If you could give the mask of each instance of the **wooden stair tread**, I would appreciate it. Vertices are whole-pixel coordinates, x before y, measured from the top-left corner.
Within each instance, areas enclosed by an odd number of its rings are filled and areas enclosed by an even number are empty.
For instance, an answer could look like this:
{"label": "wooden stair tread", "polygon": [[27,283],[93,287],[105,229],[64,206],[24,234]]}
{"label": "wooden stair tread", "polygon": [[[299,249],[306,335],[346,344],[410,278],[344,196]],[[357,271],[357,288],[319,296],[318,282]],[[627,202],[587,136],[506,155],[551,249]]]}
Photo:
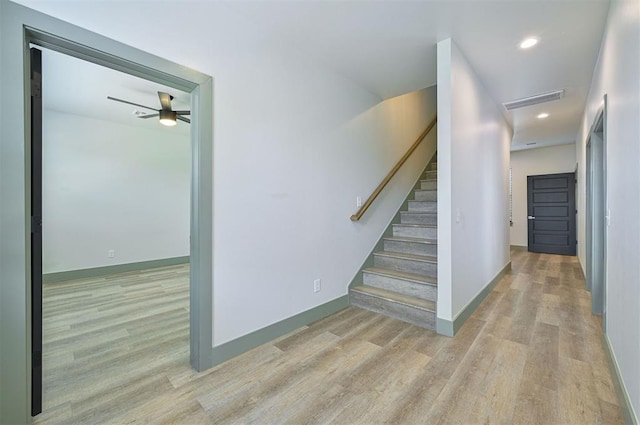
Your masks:
{"label": "wooden stair tread", "polygon": [[[435,211],[431,212],[432,211],[400,211],[401,216],[402,215],[423,215],[427,214],[432,215],[437,215],[439,214]],[[429,224],[429,226],[438,227],[434,224]],[[402,223],[396,223],[399,224],[404,224]],[[429,201],[424,201],[427,202]]]}
{"label": "wooden stair tread", "polygon": [[[423,214],[437,215],[437,212],[416,211],[401,211],[401,214],[408,214],[425,215]],[[426,202],[437,202],[435,201],[423,201]]]}
{"label": "wooden stair tread", "polygon": [[423,310],[434,313],[436,312],[436,306],[435,302],[405,295],[394,292],[368,286],[358,286],[350,289],[351,291],[360,293],[364,295],[368,295],[388,301]]}
{"label": "wooden stair tread", "polygon": [[388,251],[380,251],[373,254],[375,256],[383,256],[393,258],[412,260],[427,262],[433,263],[437,263],[437,257],[412,254],[407,253],[403,253]]}
{"label": "wooden stair tread", "polygon": [[399,223],[395,223],[391,225],[394,226],[410,227],[421,228],[437,228],[437,225],[425,224],[407,224]]}
{"label": "wooden stair tread", "polygon": [[394,278],[398,278],[404,280],[410,281],[421,284],[437,285],[437,278],[428,276],[410,273],[402,272],[384,268],[372,267],[363,269],[363,272],[374,274],[382,276]]}
{"label": "wooden stair tread", "polygon": [[433,239],[419,238],[400,236],[388,236],[390,237],[385,237],[382,239],[390,241],[409,242],[417,243],[430,244],[437,245],[437,240]]}

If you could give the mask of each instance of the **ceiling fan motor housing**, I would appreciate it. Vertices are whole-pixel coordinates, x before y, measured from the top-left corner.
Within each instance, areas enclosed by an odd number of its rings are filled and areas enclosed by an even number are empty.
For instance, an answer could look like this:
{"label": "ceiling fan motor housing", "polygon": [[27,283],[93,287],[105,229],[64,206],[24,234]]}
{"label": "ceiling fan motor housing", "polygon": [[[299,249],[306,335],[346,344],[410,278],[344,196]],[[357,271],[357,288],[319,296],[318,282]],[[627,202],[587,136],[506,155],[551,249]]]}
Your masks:
{"label": "ceiling fan motor housing", "polygon": [[159,118],[160,122],[166,125],[175,125],[176,121],[176,117],[177,115],[175,111],[162,109],[160,110],[159,111]]}

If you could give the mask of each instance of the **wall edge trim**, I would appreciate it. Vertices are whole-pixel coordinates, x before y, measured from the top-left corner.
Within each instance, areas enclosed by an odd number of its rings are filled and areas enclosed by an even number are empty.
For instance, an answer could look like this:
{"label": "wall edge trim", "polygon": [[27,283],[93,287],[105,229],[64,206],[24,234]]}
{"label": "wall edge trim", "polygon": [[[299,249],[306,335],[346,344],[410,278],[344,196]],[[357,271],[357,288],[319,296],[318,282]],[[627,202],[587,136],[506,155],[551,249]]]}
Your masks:
{"label": "wall edge trim", "polygon": [[580,269],[579,269],[581,273],[582,277],[585,281],[585,287],[586,285],[586,274],[585,267],[580,257],[581,256],[577,256]]}
{"label": "wall edge trim", "polygon": [[437,317],[436,320],[436,333],[442,335],[450,337],[454,337],[454,323],[453,321]]}
{"label": "wall edge trim", "polygon": [[99,277],[111,274],[142,270],[152,268],[162,267],[190,263],[190,256],[184,256],[182,257],[176,257],[138,262],[113,265],[93,268],[43,274],[43,284],[56,283],[64,281]]}
{"label": "wall edge trim", "polygon": [[265,327],[257,330],[233,340],[224,343],[211,349],[210,365],[216,366],[252,349],[293,331],[304,326],[328,316],[349,306],[348,294],[327,302]]}
{"label": "wall edge trim", "polygon": [[612,373],[612,378],[618,399],[622,402],[621,408],[623,411],[625,424],[638,425],[639,423],[637,414],[634,410],[620,371],[618,365],[618,363],[612,348],[607,334],[605,333],[602,340],[604,346],[609,368]]}
{"label": "wall edge trim", "polygon": [[505,265],[483,289],[459,312],[453,322],[454,330],[454,334],[459,330],[464,323],[479,306],[494,288],[497,284],[511,269],[511,261],[508,261]]}

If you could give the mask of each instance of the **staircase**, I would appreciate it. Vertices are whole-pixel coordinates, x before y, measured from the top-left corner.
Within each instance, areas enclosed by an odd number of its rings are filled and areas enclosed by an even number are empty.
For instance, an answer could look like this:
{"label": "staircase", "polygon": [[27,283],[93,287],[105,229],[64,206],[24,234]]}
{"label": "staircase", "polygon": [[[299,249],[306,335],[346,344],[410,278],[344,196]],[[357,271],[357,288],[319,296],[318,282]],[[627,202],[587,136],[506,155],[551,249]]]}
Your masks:
{"label": "staircase", "polygon": [[431,162],[427,167],[418,186],[414,191],[412,200],[408,200],[408,211],[400,211],[400,223],[392,224],[392,236],[383,237],[383,251],[373,252],[373,266],[362,270],[363,285],[352,287],[350,291],[350,301],[352,305],[402,320],[427,329],[435,330],[437,291],[437,162]]}

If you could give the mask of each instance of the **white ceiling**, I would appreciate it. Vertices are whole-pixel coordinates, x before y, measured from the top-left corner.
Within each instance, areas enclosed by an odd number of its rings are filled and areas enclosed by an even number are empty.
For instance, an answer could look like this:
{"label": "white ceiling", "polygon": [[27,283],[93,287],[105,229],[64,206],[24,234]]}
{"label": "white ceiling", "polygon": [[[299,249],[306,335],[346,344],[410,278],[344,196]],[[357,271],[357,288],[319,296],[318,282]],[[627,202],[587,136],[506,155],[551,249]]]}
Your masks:
{"label": "white ceiling", "polygon": [[[504,113],[514,129],[513,150],[574,142],[587,96],[601,41],[609,4],[607,0],[507,0],[495,1],[477,0],[455,1],[451,0],[421,1],[388,0],[378,1],[328,1],[310,0],[288,1],[263,0],[224,2],[225,6],[253,22],[249,30],[262,43],[271,43],[291,48],[292,52],[308,55],[317,62],[345,76],[382,98],[388,98],[433,85],[436,81],[436,42],[450,37],[455,41],[498,104],[520,98],[560,89],[566,89],[566,96],[561,100]],[[172,22],[174,33],[189,32],[196,28],[201,39],[207,39],[210,30],[208,15],[225,11],[217,1],[191,0],[180,5],[195,10],[186,23],[181,20]],[[152,105],[154,97],[142,97],[147,92],[156,92],[130,84],[121,92],[111,90],[110,95]],[[56,1],[20,0],[23,4],[51,13],[56,11]],[[527,51],[518,48],[519,41],[531,34],[541,39],[539,45]],[[549,119],[539,120],[535,116],[542,111],[550,113]],[[137,91],[141,97],[131,98],[135,94],[127,89]],[[96,99],[107,96],[103,92]],[[118,0],[102,0],[114,3]],[[115,7],[112,14],[118,15]]]}
{"label": "white ceiling", "polygon": [[168,128],[160,124],[158,118],[139,119],[133,113],[136,109],[152,115],[153,111],[109,100],[107,95],[160,110],[160,105],[157,92],[162,91],[173,95],[172,108],[176,110],[190,110],[190,94],[133,76],[47,49],[42,49],[43,85],[43,108],[78,115],[157,130],[162,129],[188,134],[189,124],[178,121],[176,126]]}
{"label": "white ceiling", "polygon": [[[451,37],[464,53],[496,102],[500,104],[512,100],[560,89],[566,89],[565,99],[504,113],[514,129],[513,150],[570,143],[574,142],[586,100],[601,41],[609,5],[608,1],[589,0],[555,1],[548,0],[528,1],[513,0],[491,1],[440,1],[298,1],[252,1],[230,2],[232,8],[247,16],[274,38],[283,38],[384,99],[436,84],[436,42]],[[519,50],[519,42],[528,36],[540,37],[540,44],[529,50]],[[541,112],[550,113],[549,119],[540,120],[535,117]]]}

